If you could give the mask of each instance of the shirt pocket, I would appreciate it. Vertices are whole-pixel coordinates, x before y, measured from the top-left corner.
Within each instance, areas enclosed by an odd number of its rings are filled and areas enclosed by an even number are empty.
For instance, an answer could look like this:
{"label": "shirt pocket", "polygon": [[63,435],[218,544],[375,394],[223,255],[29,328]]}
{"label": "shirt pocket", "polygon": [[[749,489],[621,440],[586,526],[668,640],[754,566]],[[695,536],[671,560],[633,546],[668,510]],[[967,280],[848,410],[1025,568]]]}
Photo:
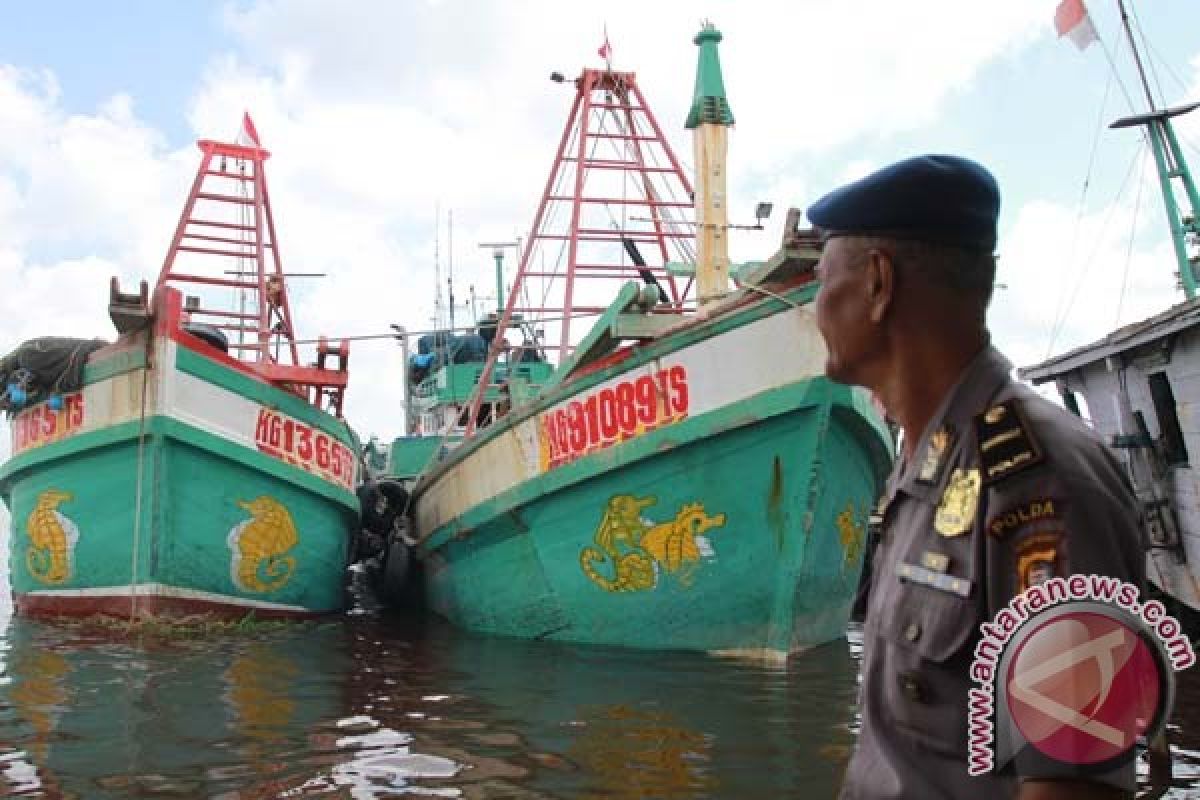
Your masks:
{"label": "shirt pocket", "polygon": [[892,576],[894,595],[876,629],[888,658],[879,675],[884,685],[879,689],[896,726],[917,743],[934,751],[965,756],[967,741],[967,694],[972,643],[978,634],[979,625],[978,596],[979,588],[968,534],[952,548],[958,555],[959,570],[946,571],[945,576],[959,581],[957,593],[941,579],[942,589],[930,584],[931,575],[923,575],[924,580]]}

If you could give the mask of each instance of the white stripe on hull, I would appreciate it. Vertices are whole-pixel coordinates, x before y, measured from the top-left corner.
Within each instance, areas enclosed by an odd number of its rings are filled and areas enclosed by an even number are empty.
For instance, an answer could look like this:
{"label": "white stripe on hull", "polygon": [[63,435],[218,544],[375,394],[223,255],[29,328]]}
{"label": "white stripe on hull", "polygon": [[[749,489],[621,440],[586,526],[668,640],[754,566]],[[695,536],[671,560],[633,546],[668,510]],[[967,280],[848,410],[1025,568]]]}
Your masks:
{"label": "white stripe on hull", "polygon": [[[777,313],[695,343],[631,371],[625,372],[587,389],[588,395],[602,388],[678,365],[686,369],[689,398],[688,416],[694,417],[723,408],[761,393],[824,374],[826,353],[811,306],[802,306]],[[422,538],[480,504],[538,476],[542,471],[539,459],[539,428],[542,417],[569,404],[574,398],[570,397],[518,424],[488,442],[443,475],[424,491],[415,507],[418,538]]]}
{"label": "white stripe on hull", "polygon": [[[168,337],[158,336],[154,344],[153,367],[146,373],[140,368],[86,386],[82,389],[84,408],[82,425],[71,431],[71,437],[141,419],[144,386],[146,416],[167,416],[251,451],[260,452],[255,438],[261,403],[182,371],[175,367],[179,345]],[[349,486],[314,472],[310,468],[309,472],[344,491],[352,491],[356,481],[353,475],[345,479]],[[337,447],[346,447],[329,436]],[[351,463],[348,468],[356,470],[358,465]]]}

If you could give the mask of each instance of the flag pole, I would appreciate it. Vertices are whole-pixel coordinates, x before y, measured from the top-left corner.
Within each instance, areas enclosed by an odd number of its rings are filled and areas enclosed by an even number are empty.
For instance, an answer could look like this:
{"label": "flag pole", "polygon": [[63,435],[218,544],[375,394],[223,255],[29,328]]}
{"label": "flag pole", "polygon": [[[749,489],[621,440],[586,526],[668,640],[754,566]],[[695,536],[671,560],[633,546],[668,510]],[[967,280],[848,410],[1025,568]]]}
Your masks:
{"label": "flag pole", "polygon": [[607,31],[606,21],[603,26],[603,33],[604,35],[603,44],[598,51],[605,59],[606,69],[608,72],[612,72],[612,65],[611,56],[612,50]]}
{"label": "flag pole", "polygon": [[1140,54],[1134,39],[1125,6],[1124,0],[1118,0],[1118,6],[1123,26],[1127,36],[1138,72],[1151,112],[1157,111],[1156,105],[1149,86]]}

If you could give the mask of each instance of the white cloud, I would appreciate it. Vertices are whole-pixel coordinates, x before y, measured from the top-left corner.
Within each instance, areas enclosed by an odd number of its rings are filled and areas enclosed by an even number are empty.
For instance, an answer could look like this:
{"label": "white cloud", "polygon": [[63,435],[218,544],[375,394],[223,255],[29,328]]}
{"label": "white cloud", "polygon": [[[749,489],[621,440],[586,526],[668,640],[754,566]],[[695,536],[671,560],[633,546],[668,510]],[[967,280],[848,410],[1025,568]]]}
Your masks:
{"label": "white cloud", "polygon": [[[1126,177],[1114,201],[1093,194],[1082,210],[1038,199],[1029,199],[1017,210],[1008,229],[1002,232],[997,281],[1008,287],[997,292],[990,319],[998,341],[1018,365],[1029,365],[1101,338],[1118,327],[1142,320],[1184,300],[1179,284],[1177,259],[1169,232],[1159,180],[1149,145],[1134,129],[1100,132],[1108,141],[1110,178]],[[1200,113],[1175,118],[1176,131],[1192,168],[1199,168]],[[1165,98],[1166,105],[1177,105],[1200,94],[1200,57],[1191,59],[1190,85],[1179,94]],[[1178,182],[1174,185],[1184,213],[1188,207]]]}
{"label": "white cloud", "polygon": [[[692,152],[681,123],[691,97],[696,51],[690,40],[706,14],[726,33],[721,58],[737,126],[732,137],[730,190],[736,215],[748,216],[755,200],[774,200],[778,210],[767,233],[736,237],[734,258],[763,258],[777,240],[786,207],[810,199],[832,179],[857,177],[886,160],[872,146],[888,137],[934,125],[949,101],[973,89],[983,69],[1049,36],[1045,3],[1033,0],[978,5],[963,26],[961,3],[946,0],[897,3],[765,2],[748,9],[732,2],[650,3],[619,0],[601,7],[520,0],[505,4],[356,2],[334,8],[318,0],[265,0],[226,8],[223,16],[237,44],[234,52],[216,53],[187,99],[187,120],[197,135],[228,139],[236,132],[243,108],[251,110],[272,157],[268,168],[285,269],[329,274],[323,281],[292,281],[292,299],[300,336],[382,333],[392,321],[422,329],[432,313],[434,206],[454,210],[457,297],[492,295],[491,259],[475,243],[523,235],[532,218],[570,101],[570,86],[547,81],[551,69],[573,76],[580,61],[593,64],[606,22],[617,68],[636,68],[642,89],[685,164]],[[7,343],[45,333],[111,334],[104,316],[107,276],[154,279],[199,156],[190,142],[175,149],[137,114],[137,98],[115,96],[91,114],[65,112],[53,74],[0,66],[0,277],[7,289],[0,334]],[[998,298],[996,318],[1006,337],[1044,341],[1046,297],[1026,286],[1061,244],[1063,210],[1033,204],[1017,212],[1004,243],[1003,279],[1013,287]],[[399,433],[400,349],[391,341],[352,344],[348,417],[364,432]],[[823,163],[856,143],[862,152],[844,164]],[[1115,235],[1104,253],[1123,252]],[[1137,305],[1135,280],[1127,319]]]}
{"label": "white cloud", "polygon": [[1132,202],[1084,216],[1078,220],[1078,232],[1072,244],[1077,215],[1074,210],[1043,201],[1025,203],[1001,243],[997,280],[1004,288],[997,290],[990,318],[998,343],[1017,364],[1028,365],[1099,338],[1118,326],[1150,316],[1173,302],[1175,256],[1163,234],[1165,227],[1159,211],[1145,202],[1137,215],[1135,242],[1142,244],[1130,254],[1129,239],[1135,223]]}
{"label": "white cloud", "polygon": [[[432,306],[431,246],[434,203],[454,210],[457,296],[492,294],[490,261],[474,243],[523,235],[532,217],[570,103],[570,87],[545,80],[554,68],[571,77],[580,61],[593,64],[606,22],[617,68],[635,68],[643,91],[683,162],[691,162],[691,147],[680,124],[690,101],[696,51],[690,40],[706,12],[726,34],[722,55],[727,87],[739,125],[732,138],[733,193],[746,215],[756,199],[774,199],[781,205],[811,196],[805,165],[824,149],[860,137],[874,137],[924,124],[949,97],[968,88],[976,72],[1000,54],[1028,43],[1045,12],[1037,2],[1006,3],[980,9],[968,36],[951,30],[960,6],[943,0],[914,4],[767,3],[751,14],[730,2],[696,5],[617,2],[600,9],[539,2],[406,4],[359,2],[334,14],[316,0],[266,1],[225,13],[244,54],[218,61],[193,103],[190,119],[197,130],[217,130],[249,105],[277,158],[270,165],[282,235],[292,269],[328,269],[332,278],[302,296],[299,317],[307,330],[383,329],[387,321],[422,327]],[[381,345],[361,345],[354,353],[356,367],[391,379],[351,387],[351,412],[364,428],[393,434],[398,374],[374,368]],[[778,213],[767,233],[735,240],[735,258],[762,258],[777,240],[784,214]]]}

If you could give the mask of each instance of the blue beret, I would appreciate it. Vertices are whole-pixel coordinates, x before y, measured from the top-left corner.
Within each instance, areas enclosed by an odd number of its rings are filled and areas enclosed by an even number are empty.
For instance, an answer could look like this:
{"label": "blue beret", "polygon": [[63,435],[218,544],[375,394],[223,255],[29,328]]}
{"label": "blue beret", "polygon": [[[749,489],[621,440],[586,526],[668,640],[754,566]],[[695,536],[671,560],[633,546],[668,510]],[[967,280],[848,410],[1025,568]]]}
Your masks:
{"label": "blue beret", "polygon": [[806,213],[810,221],[828,234],[874,234],[991,249],[996,244],[996,224],[1000,201],[998,185],[990,172],[980,164],[964,158],[947,155],[923,155],[898,162],[831,192],[818,200]]}

